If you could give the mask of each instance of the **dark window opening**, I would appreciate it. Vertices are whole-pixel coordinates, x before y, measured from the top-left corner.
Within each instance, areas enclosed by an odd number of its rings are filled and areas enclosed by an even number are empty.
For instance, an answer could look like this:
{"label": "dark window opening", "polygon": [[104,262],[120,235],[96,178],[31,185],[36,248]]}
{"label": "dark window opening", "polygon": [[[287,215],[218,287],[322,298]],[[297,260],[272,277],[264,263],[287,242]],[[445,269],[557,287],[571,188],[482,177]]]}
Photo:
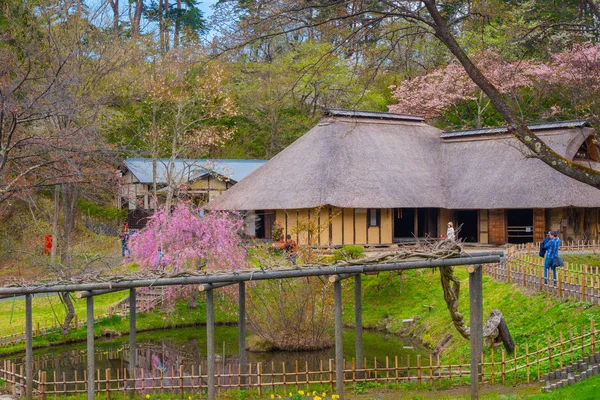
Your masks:
{"label": "dark window opening", "polygon": [[457,210],[455,213],[455,219],[456,221],[455,230],[458,230],[457,234],[457,238],[465,242],[474,243],[478,242],[478,210]]}
{"label": "dark window opening", "polygon": [[510,209],[506,211],[507,233],[508,239],[508,243],[518,244],[523,243],[533,242],[534,237],[533,220],[533,209]]}

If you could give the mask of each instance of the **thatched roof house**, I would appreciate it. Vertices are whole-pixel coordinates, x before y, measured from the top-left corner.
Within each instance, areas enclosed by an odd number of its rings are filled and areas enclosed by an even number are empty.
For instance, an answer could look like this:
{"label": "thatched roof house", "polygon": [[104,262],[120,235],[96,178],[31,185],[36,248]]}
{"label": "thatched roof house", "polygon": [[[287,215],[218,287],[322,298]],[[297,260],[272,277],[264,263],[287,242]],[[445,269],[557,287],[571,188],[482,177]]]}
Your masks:
{"label": "thatched roof house", "polygon": [[[462,223],[469,239],[486,243],[538,239],[548,227],[559,228],[570,235],[597,234],[597,211],[587,224],[589,232],[568,231],[568,222],[563,221],[569,207],[586,208],[600,207],[600,191],[564,176],[535,158],[527,157],[527,152],[504,128],[484,129],[445,133],[416,117],[396,114],[331,110],[315,127],[226,193],[210,203],[211,208],[229,210],[272,210],[277,219],[286,223],[286,230],[292,232],[300,220],[309,218],[310,210],[320,206],[319,216],[312,215],[321,226],[327,220],[327,225],[313,241],[321,244],[366,243],[387,243],[415,236],[437,235],[445,232],[446,221]],[[529,126],[553,149],[567,158],[599,169],[598,149],[593,142],[593,130],[586,121],[570,121]],[[554,214],[543,209],[555,210]]]}

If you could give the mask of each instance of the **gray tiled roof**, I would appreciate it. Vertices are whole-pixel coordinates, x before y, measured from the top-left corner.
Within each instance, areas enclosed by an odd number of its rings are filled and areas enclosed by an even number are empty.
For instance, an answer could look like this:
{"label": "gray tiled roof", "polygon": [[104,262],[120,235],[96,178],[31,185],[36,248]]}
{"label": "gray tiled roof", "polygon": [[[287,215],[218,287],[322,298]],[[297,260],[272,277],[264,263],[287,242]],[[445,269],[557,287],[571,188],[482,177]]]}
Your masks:
{"label": "gray tiled roof", "polygon": [[[173,175],[173,179],[180,182],[189,181],[196,179],[207,174],[217,174],[225,177],[237,183],[266,162],[266,160],[245,160],[223,159],[176,159],[174,162]],[[133,174],[140,183],[152,183],[153,179],[152,158],[127,158],[124,162],[125,167]],[[170,159],[159,159],[157,163],[157,183],[162,184],[167,182],[167,167]]]}
{"label": "gray tiled roof", "polygon": [[[452,131],[443,133],[440,137],[444,139],[449,138],[496,134],[503,134],[508,132],[507,127],[503,126],[502,127],[488,128],[475,129],[459,131]],[[565,121],[533,124],[527,125],[531,131],[536,131],[568,128],[587,127],[591,127],[588,121],[580,120],[576,120],[574,121]]]}

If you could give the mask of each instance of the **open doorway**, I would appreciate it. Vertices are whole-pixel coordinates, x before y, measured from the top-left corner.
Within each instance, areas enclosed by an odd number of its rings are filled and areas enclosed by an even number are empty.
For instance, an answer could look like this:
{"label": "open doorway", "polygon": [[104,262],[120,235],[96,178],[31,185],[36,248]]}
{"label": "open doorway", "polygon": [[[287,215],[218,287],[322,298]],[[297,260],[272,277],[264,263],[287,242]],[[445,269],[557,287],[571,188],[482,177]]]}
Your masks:
{"label": "open doorway", "polygon": [[395,208],[394,211],[394,239],[403,240],[410,239],[414,239],[415,225],[415,208]]}
{"label": "open doorway", "polygon": [[508,242],[515,244],[533,242],[534,240],[533,217],[533,209],[508,209],[506,212],[506,219]]}
{"label": "open doorway", "polygon": [[263,239],[272,239],[272,228],[275,221],[275,212],[271,210],[256,210],[255,234],[256,238]]}
{"label": "open doorway", "polygon": [[455,210],[455,216],[456,224],[455,229],[459,229],[458,238],[465,242],[474,243],[478,242],[479,237],[478,233],[478,210]]}
{"label": "open doorway", "polygon": [[438,209],[432,208],[419,208],[417,212],[418,216],[418,237],[422,238],[427,237],[436,238],[438,235],[438,229],[437,225],[438,221]]}
{"label": "open doorway", "polygon": [[398,208],[394,210],[394,239],[400,241],[407,241],[416,237],[424,238],[425,237],[437,237],[438,233],[437,223],[439,210],[435,208]]}

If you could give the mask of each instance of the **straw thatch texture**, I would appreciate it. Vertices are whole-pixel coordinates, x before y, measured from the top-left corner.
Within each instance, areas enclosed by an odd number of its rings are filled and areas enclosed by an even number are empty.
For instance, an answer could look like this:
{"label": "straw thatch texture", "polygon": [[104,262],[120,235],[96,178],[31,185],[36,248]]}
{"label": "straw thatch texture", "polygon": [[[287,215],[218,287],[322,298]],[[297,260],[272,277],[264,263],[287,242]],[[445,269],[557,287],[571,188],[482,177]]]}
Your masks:
{"label": "straw thatch texture", "polygon": [[[309,208],[324,205],[346,208],[382,208],[425,207],[455,209],[548,208],[569,206],[588,207],[600,207],[600,194],[598,190],[568,178],[536,159],[527,157],[527,153],[513,137],[506,135],[463,137],[442,139],[440,130],[421,122],[409,121],[384,121],[368,118],[328,117],[291,145],[210,204],[210,208],[226,210],[291,209]],[[571,159],[588,136],[594,133],[592,129],[577,127],[537,132],[541,138],[559,153]]]}

